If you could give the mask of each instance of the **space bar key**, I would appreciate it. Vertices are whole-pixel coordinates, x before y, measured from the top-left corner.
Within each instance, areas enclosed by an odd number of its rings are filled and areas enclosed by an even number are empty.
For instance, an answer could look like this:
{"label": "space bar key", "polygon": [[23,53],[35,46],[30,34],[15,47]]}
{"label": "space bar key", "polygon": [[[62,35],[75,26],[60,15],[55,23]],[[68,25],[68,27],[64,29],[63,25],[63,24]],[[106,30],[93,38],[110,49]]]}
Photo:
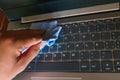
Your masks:
{"label": "space bar key", "polygon": [[37,62],[36,65],[36,71],[50,72],[79,72],[79,62],[75,61],[77,62],[74,61],[72,62]]}

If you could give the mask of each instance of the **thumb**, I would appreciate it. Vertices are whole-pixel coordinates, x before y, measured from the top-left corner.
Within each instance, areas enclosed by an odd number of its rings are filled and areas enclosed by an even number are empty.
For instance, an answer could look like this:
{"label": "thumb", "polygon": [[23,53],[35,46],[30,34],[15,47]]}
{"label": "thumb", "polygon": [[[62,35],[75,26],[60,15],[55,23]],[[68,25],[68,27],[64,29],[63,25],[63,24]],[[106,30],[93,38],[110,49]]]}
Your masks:
{"label": "thumb", "polygon": [[25,52],[18,57],[18,65],[23,66],[25,68],[37,55],[40,49],[42,49],[45,45],[45,43],[43,42],[39,42],[41,43],[38,43],[34,45],[33,45]]}

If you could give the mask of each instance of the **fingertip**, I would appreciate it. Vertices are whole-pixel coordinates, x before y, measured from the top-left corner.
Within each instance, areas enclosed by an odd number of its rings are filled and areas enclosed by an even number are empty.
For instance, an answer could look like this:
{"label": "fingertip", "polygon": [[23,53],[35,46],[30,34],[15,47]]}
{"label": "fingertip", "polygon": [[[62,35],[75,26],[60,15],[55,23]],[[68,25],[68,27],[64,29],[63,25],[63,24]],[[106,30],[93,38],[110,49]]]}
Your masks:
{"label": "fingertip", "polygon": [[39,50],[40,50],[47,44],[45,43],[47,42],[43,41],[38,43],[34,45],[33,46],[33,47]]}
{"label": "fingertip", "polygon": [[47,42],[43,41],[42,40],[41,45],[39,48],[40,50],[44,48],[46,44],[46,43]]}

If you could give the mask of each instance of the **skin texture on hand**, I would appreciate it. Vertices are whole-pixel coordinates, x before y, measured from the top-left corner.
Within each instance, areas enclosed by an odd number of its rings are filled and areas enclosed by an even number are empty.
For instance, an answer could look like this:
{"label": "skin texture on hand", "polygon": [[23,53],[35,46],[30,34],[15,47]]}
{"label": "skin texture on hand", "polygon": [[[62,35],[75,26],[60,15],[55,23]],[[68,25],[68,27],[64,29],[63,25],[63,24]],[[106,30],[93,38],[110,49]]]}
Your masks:
{"label": "skin texture on hand", "polygon": [[[44,35],[45,31],[43,30],[21,30],[17,31],[12,31],[0,32],[0,68],[1,66],[0,71],[0,80],[9,80],[13,79],[16,75],[23,71],[26,67],[35,57],[41,48],[42,49],[45,45],[45,44],[42,40],[42,36]],[[21,55],[21,51],[25,48],[28,47],[30,48],[25,52],[22,54]]]}

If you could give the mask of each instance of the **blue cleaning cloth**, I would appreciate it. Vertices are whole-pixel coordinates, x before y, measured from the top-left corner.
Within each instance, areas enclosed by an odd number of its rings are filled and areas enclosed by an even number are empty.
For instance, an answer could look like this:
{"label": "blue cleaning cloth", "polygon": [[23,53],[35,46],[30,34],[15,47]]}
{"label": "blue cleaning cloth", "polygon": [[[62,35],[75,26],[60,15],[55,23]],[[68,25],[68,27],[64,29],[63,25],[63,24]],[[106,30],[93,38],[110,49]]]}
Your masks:
{"label": "blue cleaning cloth", "polygon": [[33,23],[30,28],[33,29],[42,29],[46,30],[43,40],[46,42],[47,46],[51,46],[54,45],[55,42],[58,38],[60,32],[62,28],[61,26],[57,26],[57,21],[53,21],[49,23],[47,22],[37,23]]}

